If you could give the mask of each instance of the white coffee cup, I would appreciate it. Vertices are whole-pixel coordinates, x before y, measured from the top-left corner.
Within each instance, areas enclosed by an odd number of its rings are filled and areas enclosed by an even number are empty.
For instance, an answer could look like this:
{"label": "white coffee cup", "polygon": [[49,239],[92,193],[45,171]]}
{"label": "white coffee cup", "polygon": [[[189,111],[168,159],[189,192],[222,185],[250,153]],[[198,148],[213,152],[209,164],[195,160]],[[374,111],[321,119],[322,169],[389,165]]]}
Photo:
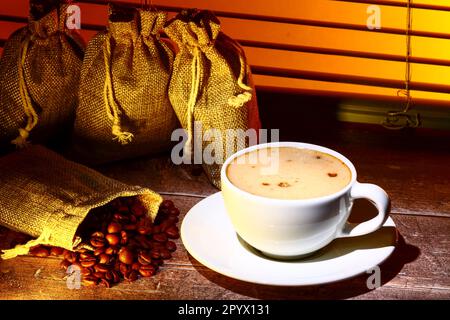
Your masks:
{"label": "white coffee cup", "polygon": [[[226,210],[237,233],[244,241],[268,256],[280,259],[288,259],[308,255],[322,248],[337,238],[361,236],[375,231],[380,228],[387,219],[390,201],[386,192],[377,185],[357,182],[357,174],[354,166],[347,158],[335,151],[321,146],[303,143],[291,142],[276,142],[257,145],[242,150],[229,157],[223,165],[221,172],[221,186]],[[341,160],[351,170],[351,182],[340,191],[326,196],[308,199],[291,200],[267,198],[249,193],[240,189],[231,183],[227,175],[227,168],[234,159],[249,152],[270,147],[290,147],[314,150],[331,155]],[[354,199],[365,198],[372,202],[378,210],[377,216],[367,221],[357,224],[351,224],[347,222]]]}

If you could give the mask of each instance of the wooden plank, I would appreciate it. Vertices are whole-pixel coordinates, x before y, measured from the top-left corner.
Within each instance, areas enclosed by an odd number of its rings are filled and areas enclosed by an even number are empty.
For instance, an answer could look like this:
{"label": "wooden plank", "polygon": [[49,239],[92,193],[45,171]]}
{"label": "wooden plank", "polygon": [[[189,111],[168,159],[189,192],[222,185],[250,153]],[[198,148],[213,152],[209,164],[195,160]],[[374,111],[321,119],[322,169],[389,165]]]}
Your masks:
{"label": "wooden plank", "polygon": [[[328,285],[301,287],[277,287],[257,285],[228,278],[205,268],[188,254],[178,239],[178,249],[173,259],[168,262],[155,277],[141,280],[131,284],[123,283],[108,290],[103,288],[83,288],[79,290],[69,290],[62,278],[65,274],[58,269],[59,260],[54,258],[21,257],[14,259],[0,262],[0,299],[7,299],[446,299],[450,298],[450,255],[447,236],[450,231],[450,218],[417,217],[393,215],[401,236],[400,241],[392,256],[381,267],[382,287],[372,290],[366,289],[367,274],[351,279]],[[183,214],[200,199],[180,197],[169,197],[180,207]]]}

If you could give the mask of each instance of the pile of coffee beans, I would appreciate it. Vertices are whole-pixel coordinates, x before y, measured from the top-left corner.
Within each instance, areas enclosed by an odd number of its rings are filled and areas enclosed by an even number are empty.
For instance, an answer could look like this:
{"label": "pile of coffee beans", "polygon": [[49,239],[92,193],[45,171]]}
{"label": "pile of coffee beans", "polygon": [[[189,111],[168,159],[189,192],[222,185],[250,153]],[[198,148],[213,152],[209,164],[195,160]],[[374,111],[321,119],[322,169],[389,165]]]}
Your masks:
{"label": "pile of coffee beans", "polygon": [[154,276],[165,260],[170,259],[177,246],[172,240],[179,238],[179,230],[177,226],[180,212],[170,200],[165,200],[161,205],[156,219],[152,222],[144,207],[136,197],[117,199],[103,207],[93,210],[79,228],[82,239],[88,239],[88,243],[94,250],[83,249],[73,252],[60,248],[40,245],[32,248],[30,254],[38,257],[59,256],[64,258],[60,265],[65,271],[71,266],[78,266],[82,276],[82,283],[87,286],[103,285],[109,288],[123,280],[134,281],[141,277],[149,277]]}

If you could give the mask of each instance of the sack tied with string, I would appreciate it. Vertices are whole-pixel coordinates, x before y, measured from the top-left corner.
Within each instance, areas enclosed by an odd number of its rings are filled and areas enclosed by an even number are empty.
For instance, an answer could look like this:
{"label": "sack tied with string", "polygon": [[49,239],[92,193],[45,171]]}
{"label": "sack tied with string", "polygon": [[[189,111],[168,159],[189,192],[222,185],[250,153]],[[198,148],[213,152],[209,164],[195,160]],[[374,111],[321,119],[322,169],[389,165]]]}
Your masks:
{"label": "sack tied with string", "polygon": [[[168,22],[164,29],[166,34],[178,45],[179,51],[176,55],[169,90],[169,97],[177,116],[188,135],[184,150],[184,156],[188,158],[192,157],[194,142],[200,144],[203,150],[210,150],[214,160],[211,164],[203,159],[203,167],[208,177],[215,186],[220,188],[220,173],[221,165],[228,155],[248,146],[248,140],[242,137],[227,144],[226,131],[230,129],[245,131],[249,129],[259,130],[260,123],[255,91],[252,82],[251,72],[246,60],[243,49],[233,40],[220,31],[220,22],[210,11],[185,10]],[[198,137],[202,137],[207,131],[218,133],[218,137],[205,141],[206,136],[198,143]]]}
{"label": "sack tied with string", "polygon": [[109,178],[91,169],[68,160],[41,145],[33,145],[27,148],[17,151],[0,158],[0,225],[19,232],[25,233],[36,238],[23,245],[19,245],[12,249],[3,250],[2,258],[7,259],[28,253],[30,248],[40,244],[60,247],[70,250],[75,250],[86,245],[77,230],[81,224],[92,210],[107,204],[117,198],[137,196],[151,218],[155,218],[162,200],[160,195],[148,189],[137,186],[131,186]]}
{"label": "sack tied with string", "polygon": [[23,147],[30,143],[42,143],[61,142],[64,137],[69,137],[74,118],[77,101],[77,94],[83,55],[82,41],[73,30],[69,30],[66,25],[67,11],[67,4],[47,6],[42,4],[50,1],[40,1],[32,0],[29,21],[28,25],[14,32],[6,42],[0,64],[0,153],[5,153],[13,150],[18,147]]}
{"label": "sack tied with string", "polygon": [[109,25],[107,31],[101,32],[92,39],[87,48],[81,74],[80,103],[76,116],[74,135],[74,146],[71,152],[71,157],[89,164],[96,164],[165,151],[171,146],[171,132],[180,125],[170,103],[167,93],[174,53],[165,42],[160,39],[160,33],[166,21],[166,13],[157,11],[118,7],[110,5]]}

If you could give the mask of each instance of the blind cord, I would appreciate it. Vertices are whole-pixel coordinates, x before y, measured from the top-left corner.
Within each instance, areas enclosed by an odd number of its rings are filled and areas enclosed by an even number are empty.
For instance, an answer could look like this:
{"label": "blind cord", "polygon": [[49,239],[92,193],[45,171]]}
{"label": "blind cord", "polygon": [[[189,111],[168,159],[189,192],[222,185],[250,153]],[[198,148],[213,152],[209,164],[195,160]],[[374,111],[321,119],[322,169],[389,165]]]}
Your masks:
{"label": "blind cord", "polygon": [[[412,45],[411,45],[412,17],[412,0],[407,0],[407,7],[406,30],[406,51],[405,60],[406,64],[405,77],[405,88],[398,90],[397,95],[404,95],[406,99],[406,103],[404,109],[401,111],[388,111],[382,125],[386,128],[396,130],[407,128],[417,128],[420,124],[420,115],[416,113],[412,115],[408,113],[411,108],[411,101],[412,101],[410,85],[412,76],[411,65]],[[404,122],[400,122],[402,118]]]}

